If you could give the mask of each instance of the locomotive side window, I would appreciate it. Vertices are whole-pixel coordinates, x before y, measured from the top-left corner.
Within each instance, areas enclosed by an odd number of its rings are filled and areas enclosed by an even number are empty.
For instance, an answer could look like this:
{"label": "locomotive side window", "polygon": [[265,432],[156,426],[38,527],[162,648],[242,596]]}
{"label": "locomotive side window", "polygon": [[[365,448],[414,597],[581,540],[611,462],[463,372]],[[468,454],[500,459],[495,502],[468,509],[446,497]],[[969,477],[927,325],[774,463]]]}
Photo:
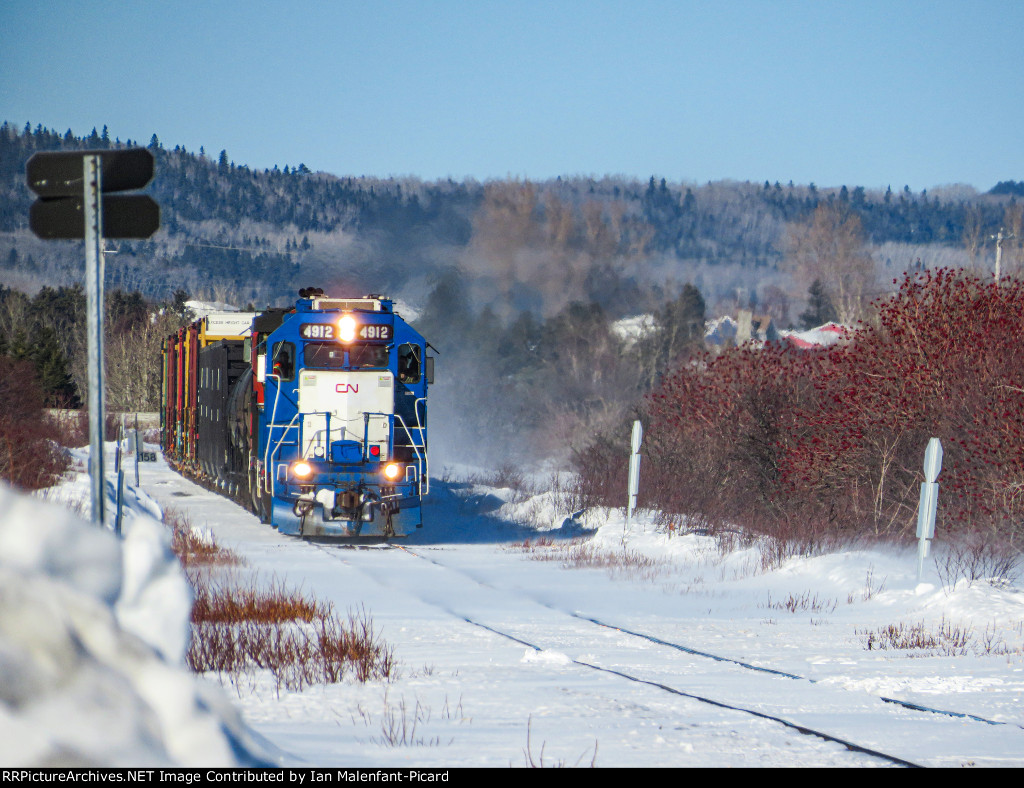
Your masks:
{"label": "locomotive side window", "polygon": [[419,383],[421,376],[421,349],[418,345],[407,343],[398,347],[398,374],[400,382],[405,383]]}
{"label": "locomotive side window", "polygon": [[283,381],[289,381],[294,378],[295,366],[295,348],[294,344],[286,342],[276,343],[274,348],[272,373],[278,377]]}

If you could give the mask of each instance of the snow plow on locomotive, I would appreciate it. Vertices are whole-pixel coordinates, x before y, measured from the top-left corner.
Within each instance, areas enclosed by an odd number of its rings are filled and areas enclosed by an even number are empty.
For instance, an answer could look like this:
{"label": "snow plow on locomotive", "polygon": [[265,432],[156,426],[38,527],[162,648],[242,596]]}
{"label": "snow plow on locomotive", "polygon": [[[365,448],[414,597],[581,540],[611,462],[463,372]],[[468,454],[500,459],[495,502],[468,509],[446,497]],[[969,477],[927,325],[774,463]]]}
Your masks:
{"label": "snow plow on locomotive", "polygon": [[422,498],[429,490],[426,413],[427,389],[433,378],[433,358],[427,356],[428,342],[393,310],[393,301],[377,294],[358,298],[328,298],[318,289],[302,290],[294,307],[253,313],[214,312],[164,340],[161,439],[165,458],[180,471],[241,501],[264,520],[288,535],[345,539],[401,537],[422,526]]}

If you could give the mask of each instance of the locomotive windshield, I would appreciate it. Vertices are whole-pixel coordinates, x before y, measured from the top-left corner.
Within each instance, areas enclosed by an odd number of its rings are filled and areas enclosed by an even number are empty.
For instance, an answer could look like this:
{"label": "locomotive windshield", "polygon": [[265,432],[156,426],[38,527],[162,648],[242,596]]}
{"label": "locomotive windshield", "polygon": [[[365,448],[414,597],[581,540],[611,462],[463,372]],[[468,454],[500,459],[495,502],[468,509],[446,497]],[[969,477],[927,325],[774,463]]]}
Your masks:
{"label": "locomotive windshield", "polygon": [[[304,349],[304,360],[306,368],[331,369],[364,369],[387,368],[390,349],[385,345],[353,344],[346,347],[335,343],[306,343]],[[345,356],[347,350],[349,363],[346,365]]]}
{"label": "locomotive windshield", "polygon": [[354,344],[348,347],[349,359],[349,365],[353,368],[380,368],[388,366],[389,347],[385,345]]}

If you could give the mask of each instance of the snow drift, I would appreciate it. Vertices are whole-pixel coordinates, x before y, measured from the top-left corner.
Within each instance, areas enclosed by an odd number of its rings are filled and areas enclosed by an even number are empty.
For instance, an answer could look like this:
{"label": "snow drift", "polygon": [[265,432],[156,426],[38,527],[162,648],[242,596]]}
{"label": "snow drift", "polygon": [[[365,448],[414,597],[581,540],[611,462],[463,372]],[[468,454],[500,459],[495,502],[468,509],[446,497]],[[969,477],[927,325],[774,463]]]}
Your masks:
{"label": "snow drift", "polygon": [[267,765],[259,747],[219,688],[196,678],[184,667],[192,593],[169,545],[169,535],[161,524],[137,507],[126,521],[124,540],[85,521],[63,507],[0,487],[0,764],[25,767],[88,766],[240,766]]}

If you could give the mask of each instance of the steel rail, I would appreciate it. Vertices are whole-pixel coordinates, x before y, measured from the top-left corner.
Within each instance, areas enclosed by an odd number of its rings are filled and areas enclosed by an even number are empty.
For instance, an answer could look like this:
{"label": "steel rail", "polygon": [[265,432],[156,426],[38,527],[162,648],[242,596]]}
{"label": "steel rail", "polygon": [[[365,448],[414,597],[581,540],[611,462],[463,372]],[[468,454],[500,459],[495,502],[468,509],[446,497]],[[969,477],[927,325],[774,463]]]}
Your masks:
{"label": "steel rail", "polygon": [[[645,685],[675,695],[720,708],[752,716],[782,725],[797,732],[843,746],[847,749],[903,767],[912,768],[924,768],[920,765],[902,758],[863,746],[837,736],[774,715],[688,692],[669,685],[636,676],[626,672],[596,665],[576,659],[570,659],[571,664],[592,670],[617,676],[632,682]],[[450,615],[471,625],[538,652],[544,652],[543,648],[522,638],[467,616],[446,609]],[[465,576],[465,573],[422,555],[402,545],[388,545],[417,559],[429,562],[449,571]],[[495,588],[475,578],[469,578],[481,586]],[[588,623],[596,623],[580,616],[572,616]],[[565,613],[547,605],[541,605],[559,613]],[[323,550],[327,546],[316,545]]]}

